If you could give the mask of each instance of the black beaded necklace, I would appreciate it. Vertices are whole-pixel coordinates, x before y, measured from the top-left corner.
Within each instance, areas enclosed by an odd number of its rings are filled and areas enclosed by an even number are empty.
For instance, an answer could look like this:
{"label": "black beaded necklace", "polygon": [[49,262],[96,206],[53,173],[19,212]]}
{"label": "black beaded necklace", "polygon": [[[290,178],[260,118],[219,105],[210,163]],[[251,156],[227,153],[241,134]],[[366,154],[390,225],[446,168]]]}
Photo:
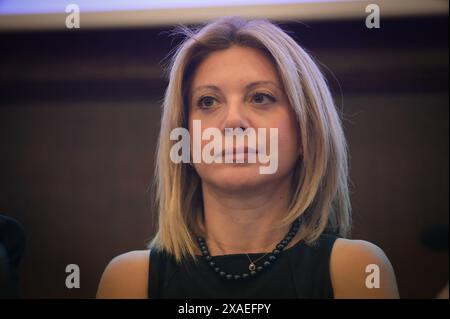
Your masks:
{"label": "black beaded necklace", "polygon": [[[201,236],[197,236],[197,241],[199,245],[201,251],[204,258],[210,267],[221,277],[229,280],[232,279],[236,280],[247,279],[253,277],[262,272],[276,262],[277,259],[281,253],[284,249],[289,243],[299,230],[300,224],[300,220],[296,219],[291,226],[291,227],[286,236],[278,243],[273,251],[261,257],[254,261],[250,260],[249,269],[249,273],[247,272],[240,274],[232,274],[228,273],[221,268],[217,264],[214,260],[214,257],[210,255],[205,239]],[[256,262],[268,255],[267,260],[263,262],[263,266],[255,266]]]}

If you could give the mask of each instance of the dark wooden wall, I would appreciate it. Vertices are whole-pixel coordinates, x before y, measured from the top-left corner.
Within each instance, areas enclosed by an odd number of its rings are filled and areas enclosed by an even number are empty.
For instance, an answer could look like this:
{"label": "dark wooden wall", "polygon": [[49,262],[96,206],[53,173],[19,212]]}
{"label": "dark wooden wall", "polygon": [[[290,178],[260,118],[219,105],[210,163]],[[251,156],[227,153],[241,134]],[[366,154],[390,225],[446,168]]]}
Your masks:
{"label": "dark wooden wall", "polygon": [[[111,258],[126,251],[143,248],[155,229],[150,189],[160,116],[160,105],[166,83],[161,74],[161,61],[177,41],[160,32],[169,29],[88,30],[54,32],[0,33],[0,213],[18,219],[26,231],[26,249],[19,269],[21,297],[93,297],[102,271]],[[380,30],[367,30],[362,21],[336,21],[301,24],[289,23],[284,25],[307,50],[322,64],[339,106],[345,113],[344,124],[350,147],[352,192],[351,196],[354,212],[353,237],[371,241],[382,247],[394,264],[402,297],[432,297],[448,279],[448,249],[442,252],[433,251],[421,243],[420,235],[431,227],[440,227],[448,233],[448,136],[448,17],[384,19]],[[65,265],[77,263],[81,270],[81,288],[69,290],[65,286]]]}

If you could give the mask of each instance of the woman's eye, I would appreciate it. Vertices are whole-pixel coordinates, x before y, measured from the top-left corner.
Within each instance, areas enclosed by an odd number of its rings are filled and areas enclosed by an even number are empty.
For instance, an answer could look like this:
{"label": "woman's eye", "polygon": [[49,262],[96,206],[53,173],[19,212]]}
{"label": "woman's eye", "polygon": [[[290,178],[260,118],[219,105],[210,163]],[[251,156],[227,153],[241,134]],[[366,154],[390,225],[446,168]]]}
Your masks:
{"label": "woman's eye", "polygon": [[207,96],[200,98],[197,104],[200,108],[210,108],[214,106],[215,98],[211,96]]}
{"label": "woman's eye", "polygon": [[252,98],[252,102],[253,102],[257,104],[266,104],[275,102],[276,100],[274,97],[266,93],[255,93]]}

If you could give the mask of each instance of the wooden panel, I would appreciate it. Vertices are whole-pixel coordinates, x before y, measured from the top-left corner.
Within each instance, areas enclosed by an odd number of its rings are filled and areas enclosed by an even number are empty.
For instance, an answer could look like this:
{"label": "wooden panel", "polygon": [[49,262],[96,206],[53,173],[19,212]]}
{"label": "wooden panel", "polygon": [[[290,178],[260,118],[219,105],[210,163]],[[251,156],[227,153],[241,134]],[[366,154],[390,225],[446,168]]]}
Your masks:
{"label": "wooden panel", "polygon": [[383,248],[393,264],[399,284],[401,296],[411,298],[426,298],[434,296],[443,286],[448,278],[448,252],[434,252],[420,242],[420,235],[429,228],[439,226],[448,228],[448,175],[448,95],[402,95],[396,96],[380,95],[378,96],[350,96],[346,98],[345,110],[348,120],[345,125],[347,135],[349,139],[351,159],[352,201],[354,212],[353,237],[371,241]]}
{"label": "wooden panel", "polygon": [[[152,210],[148,188],[152,180],[154,146],[159,127],[159,111],[151,101],[130,102],[126,105],[111,102],[102,104],[91,103],[67,104],[63,106],[44,103],[22,107],[0,107],[2,123],[0,130],[2,150],[0,177],[0,205],[2,214],[13,216],[23,224],[26,235],[26,249],[20,270],[23,295],[27,297],[93,297],[101,274],[108,261],[117,254],[134,249],[144,249],[146,240],[153,233]],[[65,266],[72,263],[79,264],[81,271],[81,289],[68,290],[65,286]]]}

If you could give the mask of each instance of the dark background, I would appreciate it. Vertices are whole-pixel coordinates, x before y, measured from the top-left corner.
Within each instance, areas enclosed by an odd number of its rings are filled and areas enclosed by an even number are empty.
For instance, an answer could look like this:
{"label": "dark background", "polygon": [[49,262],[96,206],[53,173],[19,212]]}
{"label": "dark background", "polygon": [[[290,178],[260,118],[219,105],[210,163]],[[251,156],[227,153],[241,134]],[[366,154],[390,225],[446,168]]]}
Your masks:
{"label": "dark background", "polygon": [[[154,157],[160,118],[160,106],[167,83],[163,77],[161,61],[179,41],[162,32],[172,28],[157,28],[8,32],[0,33],[0,213],[17,219],[25,229],[26,247],[19,269],[21,296],[27,298],[61,297],[65,298],[94,297],[101,274],[110,259],[123,252],[145,248],[145,243],[155,231],[150,185],[153,177]],[[390,259],[396,272],[401,298],[432,298],[448,280],[448,250],[436,251],[424,245],[420,238],[425,230],[437,236],[441,227],[448,241],[449,182],[448,15],[422,18],[384,18],[380,29],[367,29],[361,20],[349,20],[282,24],[320,62],[332,88],[337,104],[345,113],[344,125],[350,148],[351,199],[354,217],[353,238],[368,240],[380,246]],[[81,288],[69,290],[65,286],[65,266],[74,263],[81,268]]]}

